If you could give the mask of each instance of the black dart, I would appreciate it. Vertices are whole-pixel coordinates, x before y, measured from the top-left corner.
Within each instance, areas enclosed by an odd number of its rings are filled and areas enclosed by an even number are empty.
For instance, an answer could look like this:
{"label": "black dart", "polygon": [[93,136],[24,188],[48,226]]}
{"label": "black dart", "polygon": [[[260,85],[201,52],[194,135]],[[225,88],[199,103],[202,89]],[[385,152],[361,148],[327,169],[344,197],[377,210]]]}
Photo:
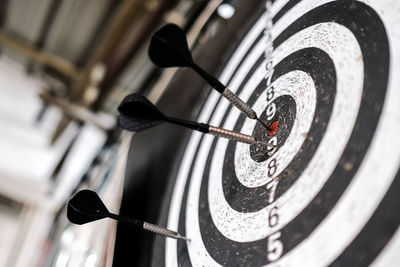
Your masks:
{"label": "black dart", "polygon": [[255,119],[261,123],[267,130],[271,130],[263,121],[259,119],[255,111],[248,105],[244,102],[216,78],[205,71],[193,61],[192,56],[189,50],[185,34],[180,27],[174,24],[167,24],[155,33],[152,37],[149,49],[149,56],[153,63],[160,67],[190,67],[202,77],[214,88],[231,103],[235,106],[250,119]]}
{"label": "black dart", "polygon": [[139,94],[134,93],[126,96],[118,108],[120,114],[119,117],[120,126],[125,129],[130,131],[139,132],[151,128],[160,124],[166,122],[186,127],[195,130],[236,141],[251,144],[259,144],[271,147],[275,147],[274,145],[261,141],[256,140],[253,136],[243,134],[201,123],[175,118],[166,116],[154,105],[146,98]]}
{"label": "black dart", "polygon": [[177,239],[188,240],[186,237],[182,236],[178,233],[167,229],[166,228],[136,219],[123,217],[109,212],[105,205],[99,197],[96,192],[89,190],[80,191],[68,202],[67,215],[68,220],[72,223],[81,225],[108,217],[130,225],[140,229],[152,232],[163,236]]}

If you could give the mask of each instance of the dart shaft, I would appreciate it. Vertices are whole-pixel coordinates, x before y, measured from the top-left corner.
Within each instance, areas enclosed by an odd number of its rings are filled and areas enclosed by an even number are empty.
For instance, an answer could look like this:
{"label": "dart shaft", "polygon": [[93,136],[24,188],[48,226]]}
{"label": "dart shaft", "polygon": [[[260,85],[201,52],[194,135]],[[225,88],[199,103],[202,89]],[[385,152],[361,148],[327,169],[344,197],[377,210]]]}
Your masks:
{"label": "dart shaft", "polygon": [[213,76],[204,71],[203,69],[193,62],[191,62],[191,65],[194,70],[201,76],[209,82],[209,84],[219,92],[232,104],[236,107],[249,118],[252,119],[257,119],[257,115],[255,111],[247,104],[243,101],[240,98],[224,85],[217,79]]}
{"label": "dart shaft", "polygon": [[185,120],[172,117],[166,117],[166,121],[170,123],[178,125],[183,126],[190,129],[200,131],[206,133],[208,132],[208,125],[206,124],[196,122],[192,121]]}
{"label": "dart shaft", "polygon": [[111,213],[110,213],[106,216],[108,217],[116,220],[123,223],[128,224],[135,227],[139,228],[143,228],[143,221],[135,219],[127,218]]}
{"label": "dart shaft", "polygon": [[222,84],[219,80],[202,69],[202,68],[192,61],[189,62],[189,64],[193,69],[195,71],[203,78],[215,89],[220,93],[222,94],[223,92],[226,88],[226,86]]}

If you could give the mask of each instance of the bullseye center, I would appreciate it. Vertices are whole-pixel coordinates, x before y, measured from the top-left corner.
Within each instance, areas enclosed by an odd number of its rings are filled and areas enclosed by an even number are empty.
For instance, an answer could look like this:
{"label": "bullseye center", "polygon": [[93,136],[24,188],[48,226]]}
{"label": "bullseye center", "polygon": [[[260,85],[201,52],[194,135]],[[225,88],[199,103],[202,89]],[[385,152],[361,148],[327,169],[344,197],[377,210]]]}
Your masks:
{"label": "bullseye center", "polygon": [[263,162],[272,156],[272,151],[276,151],[280,149],[290,134],[293,126],[296,115],[296,103],[292,96],[288,95],[283,95],[278,97],[268,105],[265,111],[261,114],[260,119],[268,125],[270,129],[267,132],[264,127],[259,123],[256,124],[253,131],[253,136],[257,139],[277,146],[276,150],[265,146],[250,145],[250,155],[253,160],[257,162]]}
{"label": "bullseye center", "polygon": [[269,130],[267,132],[268,136],[272,136],[277,132],[279,125],[278,121],[276,121],[272,122],[269,126]]}

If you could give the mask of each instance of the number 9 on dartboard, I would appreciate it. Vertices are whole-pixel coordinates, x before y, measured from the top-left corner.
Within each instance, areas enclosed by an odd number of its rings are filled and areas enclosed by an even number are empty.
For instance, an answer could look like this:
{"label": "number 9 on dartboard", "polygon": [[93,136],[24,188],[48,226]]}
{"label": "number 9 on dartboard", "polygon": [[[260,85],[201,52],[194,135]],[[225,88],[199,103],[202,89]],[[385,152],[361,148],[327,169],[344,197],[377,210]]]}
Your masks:
{"label": "number 9 on dartboard", "polygon": [[[270,127],[268,131],[260,123],[245,116],[227,100],[209,86],[205,90],[209,95],[200,101],[196,121],[248,135],[271,145],[265,146],[242,143],[193,131],[183,142],[182,152],[176,156],[175,168],[170,177],[170,186],[165,197],[160,220],[170,229],[187,237],[189,241],[172,239],[157,238],[153,247],[153,266],[400,266],[400,85],[400,2],[396,0],[331,1],[327,0],[276,0],[272,1],[241,1],[234,3],[235,15],[225,22],[229,27],[230,20],[241,20],[235,38],[226,43],[223,56],[219,63],[218,79],[255,111],[261,120]],[[242,14],[241,7],[255,5],[250,13]]]}

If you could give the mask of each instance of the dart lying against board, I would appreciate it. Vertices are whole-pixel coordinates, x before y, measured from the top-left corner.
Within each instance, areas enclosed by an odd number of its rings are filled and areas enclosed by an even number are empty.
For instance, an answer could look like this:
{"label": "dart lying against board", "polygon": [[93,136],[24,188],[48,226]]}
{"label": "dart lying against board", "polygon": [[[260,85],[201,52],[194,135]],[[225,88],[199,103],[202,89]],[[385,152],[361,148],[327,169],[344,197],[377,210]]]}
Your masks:
{"label": "dart lying against board", "polygon": [[167,24],[156,32],[152,37],[149,49],[149,56],[153,63],[160,67],[190,67],[203,78],[224,97],[250,119],[255,119],[268,130],[270,130],[269,126],[262,121],[257,115],[255,111],[247,104],[244,102],[220,81],[215,77],[208,73],[193,61],[192,56],[189,50],[185,34],[180,27],[174,24]]}
{"label": "dart lying against board", "polygon": [[124,129],[131,131],[138,132],[151,128],[165,122],[175,124],[205,133],[243,143],[259,145],[263,145],[274,148],[276,146],[256,139],[252,136],[239,133],[202,123],[175,118],[167,116],[163,113],[145,97],[137,93],[133,93],[125,97],[118,108],[120,114],[119,117],[120,126]]}
{"label": "dart lying against board", "polygon": [[127,218],[111,213],[108,210],[96,192],[87,189],[78,192],[68,203],[67,215],[69,222],[76,224],[81,225],[108,217],[127,224],[139,229],[148,231],[165,237],[169,237],[177,239],[190,240],[183,236],[178,233],[167,229],[166,228],[136,219],[131,218]]}

